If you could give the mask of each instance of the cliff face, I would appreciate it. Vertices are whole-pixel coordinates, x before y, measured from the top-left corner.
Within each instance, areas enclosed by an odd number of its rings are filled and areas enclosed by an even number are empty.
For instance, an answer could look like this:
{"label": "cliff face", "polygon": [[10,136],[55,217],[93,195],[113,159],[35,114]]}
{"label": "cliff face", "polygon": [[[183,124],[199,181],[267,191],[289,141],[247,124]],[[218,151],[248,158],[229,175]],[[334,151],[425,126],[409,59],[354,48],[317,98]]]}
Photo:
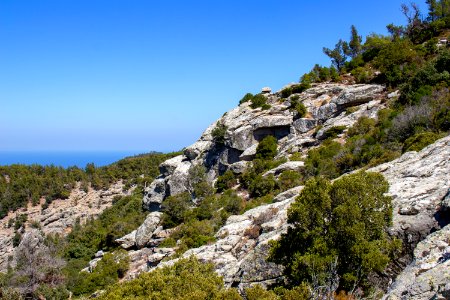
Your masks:
{"label": "cliff face", "polygon": [[[246,162],[252,160],[255,154],[258,142],[268,135],[274,135],[278,141],[278,157],[288,157],[292,153],[300,151],[305,153],[311,146],[319,144],[326,130],[334,126],[351,126],[360,116],[376,117],[376,113],[383,107],[382,100],[386,98],[383,87],[378,85],[354,85],[350,86],[339,84],[321,84],[297,95],[308,111],[304,118],[296,118],[296,112],[290,110],[291,105],[290,98],[282,99],[278,93],[267,95],[267,102],[272,106],[265,111],[260,108],[252,109],[249,102],[244,103],[230,111],[206,129],[198,141],[184,150],[184,154],[163,162],[160,167],[161,175],[145,189],[144,206],[151,211],[159,211],[162,200],[168,196],[177,194],[190,190],[189,173],[191,166],[202,164],[208,169],[208,181],[214,181],[218,175],[229,169],[236,173],[241,173],[245,168]],[[219,124],[227,129],[224,138],[224,143],[215,143],[212,132]],[[351,106],[355,109],[348,110]]]}

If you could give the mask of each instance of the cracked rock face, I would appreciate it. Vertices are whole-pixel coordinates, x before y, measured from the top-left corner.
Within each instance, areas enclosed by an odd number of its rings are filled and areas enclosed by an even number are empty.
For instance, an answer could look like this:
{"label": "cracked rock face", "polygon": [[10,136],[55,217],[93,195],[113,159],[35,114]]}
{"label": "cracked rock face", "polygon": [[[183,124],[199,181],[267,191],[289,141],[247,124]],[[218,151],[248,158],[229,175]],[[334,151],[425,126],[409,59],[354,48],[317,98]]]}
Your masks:
{"label": "cracked rock face", "polygon": [[[229,169],[237,173],[242,173],[246,166],[242,162],[249,161],[254,158],[259,141],[269,134],[277,138],[279,146],[279,154],[277,158],[287,157],[292,153],[318,143],[317,139],[314,135],[314,128],[324,123],[324,129],[338,125],[350,126],[361,116],[374,117],[379,109],[384,108],[381,100],[385,98],[384,87],[380,85],[369,85],[320,84],[300,94],[296,94],[304,104],[308,111],[307,117],[298,119],[295,112],[290,110],[291,103],[289,99],[281,99],[278,93],[265,95],[271,107],[265,111],[260,108],[252,109],[249,102],[242,104],[226,113],[218,120],[208,127],[196,143],[186,148],[182,155],[170,159],[162,163],[160,167],[160,176],[145,189],[143,207],[151,211],[159,211],[162,200],[171,195],[175,195],[189,190],[189,168],[195,165],[202,164],[207,168],[207,179],[212,182],[221,174]],[[215,144],[212,134],[218,123],[225,126],[226,130],[223,144]],[[347,107],[355,107],[354,112],[350,113],[344,112]]]}
{"label": "cracked rock face", "polygon": [[432,299],[450,299],[450,224],[442,229],[429,235],[427,238],[419,243],[414,251],[414,260],[397,278],[384,298],[386,300],[398,300],[409,299],[413,300]]}

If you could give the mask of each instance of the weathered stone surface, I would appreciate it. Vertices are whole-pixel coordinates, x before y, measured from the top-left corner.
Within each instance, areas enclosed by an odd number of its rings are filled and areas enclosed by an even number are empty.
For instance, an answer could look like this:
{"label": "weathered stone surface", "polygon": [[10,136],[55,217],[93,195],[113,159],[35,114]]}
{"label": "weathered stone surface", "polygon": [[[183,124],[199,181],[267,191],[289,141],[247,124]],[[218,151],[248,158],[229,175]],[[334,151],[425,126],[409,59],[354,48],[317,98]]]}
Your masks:
{"label": "weathered stone surface", "polygon": [[[88,219],[97,217],[101,212],[112,205],[114,197],[124,195],[129,195],[133,189],[126,191],[123,190],[124,184],[120,181],[111,185],[107,191],[89,189],[88,193],[81,189],[79,182],[71,192],[68,199],[56,199],[51,202],[46,209],[43,210],[44,198],[40,199],[40,203],[34,207],[30,202],[26,208],[22,208],[15,212],[10,212],[7,216],[0,220],[0,271],[6,270],[8,263],[8,257],[14,258],[14,250],[12,240],[14,233],[14,228],[8,226],[9,220],[13,219],[20,214],[26,214],[29,218],[22,229],[26,232],[32,230],[31,223],[35,222],[40,225],[44,234],[56,233],[63,236],[70,232],[73,226],[78,220],[83,225]],[[14,260],[11,264],[15,264]]]}
{"label": "weathered stone surface", "polygon": [[406,153],[399,158],[391,162],[383,164],[369,170],[383,174],[390,184],[389,192],[393,198],[393,232],[404,234],[402,227],[407,228],[407,234],[418,233],[422,238],[429,234],[432,230],[440,228],[439,222],[435,217],[439,206],[446,195],[450,184],[450,136],[448,136],[418,152],[410,152]]}
{"label": "weathered stone surface", "polygon": [[358,105],[369,102],[376,99],[377,96],[385,90],[384,86],[378,85],[353,85],[344,90],[340,95],[339,95],[330,101],[335,104],[339,107],[348,107]]}
{"label": "weathered stone surface", "polygon": [[243,151],[250,147],[254,144],[253,131],[253,126],[251,125],[247,125],[240,127],[232,132],[230,135],[230,139],[228,143],[229,146],[236,149]]}
{"label": "weathered stone surface", "polygon": [[312,111],[314,118],[320,121],[324,121],[330,118],[335,114],[337,113],[338,109],[336,104],[334,103],[328,103]]}
{"label": "weathered stone surface", "polygon": [[146,218],[143,224],[136,230],[135,239],[136,247],[141,248],[147,245],[152,238],[153,236],[154,231],[157,229],[160,224],[162,216],[162,212],[151,212]]}
{"label": "weathered stone surface", "polygon": [[135,246],[136,244],[136,230],[135,230],[130,233],[120,238],[115,240],[115,242],[119,244],[123,249],[129,249]]}
{"label": "weathered stone surface", "polygon": [[181,161],[177,166],[170,177],[167,182],[168,192],[167,194],[174,195],[182,193],[188,190],[189,178],[189,170],[192,165],[193,164],[189,161]]}
{"label": "weathered stone surface", "polygon": [[239,161],[241,162],[237,162],[230,165],[229,167],[232,172],[236,174],[242,174],[247,168],[247,162],[245,161]]}
{"label": "weathered stone surface", "polygon": [[317,120],[304,118],[302,118],[295,120],[293,123],[294,128],[300,133],[305,133],[317,126]]}
{"label": "weathered stone surface", "polygon": [[292,198],[297,197],[303,189],[303,186],[298,186],[281,193],[274,197],[273,202],[279,202]]}
{"label": "weathered stone surface", "polygon": [[279,166],[275,168],[270,170],[263,174],[263,176],[267,176],[271,174],[277,176],[283,172],[286,171],[295,171],[299,172],[304,166],[304,162],[302,161],[290,161],[285,163],[284,163]]}
{"label": "weathered stone surface", "polygon": [[256,154],[256,151],[258,144],[254,144],[248,148],[240,155],[240,159],[244,161],[249,161],[253,160]]}
{"label": "weathered stone surface", "polygon": [[188,147],[183,151],[184,155],[190,160],[192,160],[210,149],[213,143],[210,141],[203,141],[201,140]]}
{"label": "weathered stone surface", "polygon": [[143,207],[146,209],[151,211],[158,210],[159,210],[161,204],[165,196],[166,192],[166,183],[165,179],[159,178],[160,179],[155,179],[149,186],[144,188]]}
{"label": "weathered stone surface", "polygon": [[177,156],[167,160],[160,164],[159,169],[161,175],[165,177],[171,175],[172,175],[175,170],[182,162],[184,158],[182,155],[178,155],[180,156]]}
{"label": "weathered stone surface", "polygon": [[250,123],[253,127],[253,129],[266,128],[276,127],[283,126],[290,126],[293,121],[293,120],[292,116],[288,116],[281,115],[277,116],[263,116],[255,119]]}
{"label": "weathered stone surface", "polygon": [[431,234],[424,240],[419,243],[414,251],[414,260],[397,278],[395,282],[383,299],[388,300],[405,299],[417,300],[440,299],[449,299],[450,295],[450,235],[450,225],[448,225],[440,230]]}

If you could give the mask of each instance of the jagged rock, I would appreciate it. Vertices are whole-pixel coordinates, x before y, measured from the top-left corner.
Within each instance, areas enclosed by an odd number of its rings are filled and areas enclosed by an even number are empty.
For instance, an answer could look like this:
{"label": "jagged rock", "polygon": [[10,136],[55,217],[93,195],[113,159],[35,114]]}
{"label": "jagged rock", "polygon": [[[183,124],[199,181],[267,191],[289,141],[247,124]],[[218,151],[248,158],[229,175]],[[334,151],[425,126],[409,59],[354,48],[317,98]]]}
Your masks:
{"label": "jagged rock", "polygon": [[302,161],[290,161],[285,163],[284,163],[279,166],[275,168],[270,170],[263,174],[263,177],[267,176],[271,174],[277,176],[283,172],[286,171],[290,170],[291,171],[295,171],[299,172],[304,166],[304,162]]}
{"label": "jagged rock", "polygon": [[251,161],[255,157],[258,144],[254,144],[248,148],[241,154],[239,158],[244,161]]}
{"label": "jagged rock", "polygon": [[395,282],[383,299],[388,300],[400,299],[417,300],[440,299],[449,299],[450,293],[450,248],[448,244],[450,241],[450,225],[448,225],[440,230],[431,234],[424,240],[419,243],[414,251],[414,260],[397,278]]}
{"label": "jagged rock", "polygon": [[239,127],[239,128],[233,131],[230,135],[229,142],[226,144],[233,148],[243,151],[250,147],[254,144],[253,131],[253,126],[251,125],[247,125],[245,126]]}
{"label": "jagged rock", "polygon": [[184,159],[182,155],[178,155],[180,156],[177,156],[167,160],[160,164],[159,169],[161,175],[165,177],[173,174],[173,173],[178,166],[182,163],[183,159]]}
{"label": "jagged rock", "polygon": [[303,186],[298,186],[281,193],[274,197],[273,202],[280,202],[294,197],[298,196],[303,189]]}
{"label": "jagged rock", "polygon": [[104,256],[105,252],[102,250],[98,250],[100,251],[97,251],[94,257],[96,258],[100,258]]}
{"label": "jagged rock", "polygon": [[294,128],[300,133],[305,133],[309,131],[315,127],[316,125],[317,127],[317,120],[304,118],[300,118],[296,120],[293,123]]}
{"label": "jagged rock", "polygon": [[339,107],[348,107],[358,105],[369,102],[375,100],[376,96],[384,91],[384,86],[378,85],[354,85],[349,87],[338,96],[332,99],[330,103],[334,103]]}
{"label": "jagged rock", "polygon": [[236,174],[242,174],[247,168],[247,162],[245,161],[239,161],[241,162],[237,162],[230,165],[229,167],[232,172]]}
{"label": "jagged rock", "polygon": [[266,128],[285,126],[290,126],[293,121],[293,120],[292,116],[286,116],[280,115],[282,116],[263,116],[255,119],[250,123],[253,127],[253,129]]}
{"label": "jagged rock", "polygon": [[332,117],[338,111],[337,106],[335,103],[328,103],[324,105],[323,105],[316,109],[312,111],[314,118],[320,121],[324,121]]}
{"label": "jagged rock", "polygon": [[135,246],[136,244],[136,230],[135,230],[130,233],[120,238],[115,240],[115,242],[119,244],[123,249],[129,249]]}
{"label": "jagged rock", "polygon": [[449,187],[448,191],[441,204],[441,207],[442,211],[446,212],[450,211],[450,189]]}
{"label": "jagged rock", "polygon": [[28,220],[23,228],[27,232],[34,228],[30,226],[33,221],[40,225],[41,229],[44,234],[57,234],[64,236],[69,233],[76,222],[79,221],[82,225],[89,219],[97,217],[99,214],[112,205],[113,200],[116,196],[129,195],[134,188],[124,192],[124,185],[122,181],[111,184],[107,191],[90,189],[85,193],[78,182],[71,192],[68,199],[56,199],[52,201],[46,209],[42,209],[46,199],[40,199],[40,204],[35,206],[29,206],[14,212],[10,212],[7,216],[0,220],[0,271],[6,271],[8,264],[15,265],[14,260],[8,263],[8,257],[15,257],[14,253],[15,251],[12,242],[12,238],[14,235],[14,227],[8,227],[9,220],[13,219],[19,214],[26,214]]}
{"label": "jagged rock", "polygon": [[139,249],[147,245],[150,241],[152,237],[154,232],[158,227],[160,224],[162,216],[162,212],[151,212],[146,218],[144,222],[136,231],[135,237],[136,245]]}
{"label": "jagged rock", "polygon": [[184,192],[188,190],[189,178],[189,170],[190,168],[193,164],[189,161],[181,161],[174,170],[173,173],[168,180],[167,183],[168,190],[169,190],[167,194],[174,195],[176,195]]}
{"label": "jagged rock", "polygon": [[[437,209],[446,195],[450,184],[450,159],[450,136],[447,136],[418,152],[407,152],[399,158],[393,161],[378,166],[368,170],[383,174],[390,184],[389,192],[393,198],[393,232],[402,235],[414,234],[420,239],[414,242],[417,243],[433,230],[440,228],[439,222],[436,218]],[[404,232],[402,228],[409,228]]]}
{"label": "jagged rock", "polygon": [[[244,288],[256,282],[266,286],[280,279],[282,275],[282,267],[266,261],[266,257],[269,249],[268,243],[270,240],[279,238],[280,234],[286,230],[287,226],[287,209],[294,200],[294,197],[277,203],[261,206],[248,211],[242,215],[234,216],[229,217],[225,225],[216,234],[217,241],[213,244],[194,249],[188,250],[182,257],[188,257],[193,254],[201,261],[208,261],[213,262],[216,267],[216,271],[223,277],[227,286],[235,286],[242,290]],[[176,260],[173,260],[168,262],[163,262],[157,266],[172,265]]]}
{"label": "jagged rock", "polygon": [[143,207],[148,210],[151,211],[159,210],[161,204],[165,197],[166,191],[166,183],[165,179],[161,178],[157,179],[156,179],[147,187],[145,187],[144,192],[143,203]]}
{"label": "jagged rock", "polygon": [[188,147],[183,151],[184,155],[190,160],[194,159],[206,151],[210,149],[213,143],[210,141],[203,141],[201,140]]}

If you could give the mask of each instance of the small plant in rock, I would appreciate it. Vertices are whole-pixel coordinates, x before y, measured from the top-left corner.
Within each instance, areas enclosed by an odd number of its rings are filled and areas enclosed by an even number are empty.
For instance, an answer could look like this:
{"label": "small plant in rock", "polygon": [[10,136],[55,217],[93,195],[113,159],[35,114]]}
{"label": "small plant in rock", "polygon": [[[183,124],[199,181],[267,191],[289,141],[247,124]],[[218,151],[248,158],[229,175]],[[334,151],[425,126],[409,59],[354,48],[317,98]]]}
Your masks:
{"label": "small plant in rock", "polygon": [[227,130],[227,126],[222,123],[218,122],[216,125],[216,126],[212,131],[211,133],[214,141],[216,144],[223,145],[225,142],[225,135]]}
{"label": "small plant in rock", "polygon": [[252,93],[249,93],[245,94],[243,98],[239,101],[239,104],[242,104],[249,101],[253,99],[254,95]]}
{"label": "small plant in rock", "polygon": [[274,136],[268,135],[270,136],[267,136],[259,142],[259,143],[256,150],[256,156],[254,156],[258,159],[272,159],[276,156],[277,152],[277,140]]}
{"label": "small plant in rock", "polygon": [[264,95],[260,94],[256,94],[258,95],[253,96],[251,100],[251,104],[250,107],[254,109],[260,107],[264,110],[268,109],[271,107],[268,103],[267,105],[267,99]]}

